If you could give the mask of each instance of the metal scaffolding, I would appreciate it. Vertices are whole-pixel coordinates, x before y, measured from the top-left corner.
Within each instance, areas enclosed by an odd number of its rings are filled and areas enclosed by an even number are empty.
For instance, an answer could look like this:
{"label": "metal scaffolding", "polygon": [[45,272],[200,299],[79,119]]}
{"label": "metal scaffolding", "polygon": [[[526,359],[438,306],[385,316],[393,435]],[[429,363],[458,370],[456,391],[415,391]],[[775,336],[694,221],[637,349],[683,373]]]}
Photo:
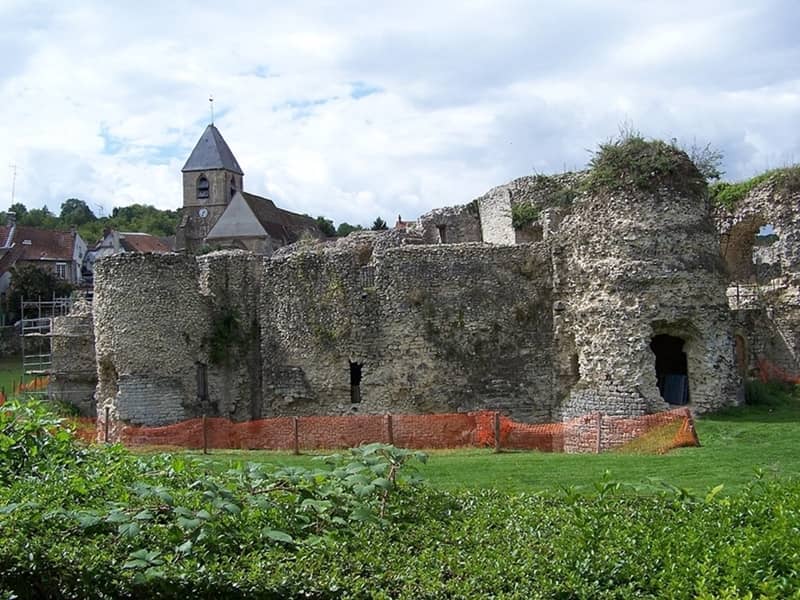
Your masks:
{"label": "metal scaffolding", "polygon": [[[58,297],[54,296],[49,300],[43,300],[39,298],[35,300],[22,298],[21,303],[21,313],[20,325],[23,377],[23,383],[29,383],[37,379],[49,376],[52,363],[52,325],[54,317],[66,315],[72,304],[72,297]],[[47,393],[46,385],[39,389],[26,390],[26,393],[43,395]]]}

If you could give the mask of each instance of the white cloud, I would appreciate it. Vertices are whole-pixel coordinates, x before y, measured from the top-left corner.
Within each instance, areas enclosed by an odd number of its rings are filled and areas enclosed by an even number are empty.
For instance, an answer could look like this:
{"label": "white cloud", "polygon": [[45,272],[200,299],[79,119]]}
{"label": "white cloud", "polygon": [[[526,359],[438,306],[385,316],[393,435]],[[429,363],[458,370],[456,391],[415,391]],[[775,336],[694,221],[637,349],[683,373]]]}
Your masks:
{"label": "white cloud", "polygon": [[180,168],[208,119],[207,94],[214,93],[218,125],[246,173],[246,189],[269,196],[288,209],[368,225],[378,215],[391,222],[398,213],[409,219],[436,206],[462,203],[515,176],[583,167],[592,149],[628,121],[647,135],[711,143],[725,152],[727,174],[735,179],[800,159],[800,80],[792,67],[800,61],[796,32],[800,26],[800,10],[793,0],[760,2],[699,0],[662,3],[572,1],[539,3],[504,1],[379,3],[358,1],[338,2],[206,2],[12,2],[0,0],[0,95],[3,99],[4,142],[0,150],[0,208],[11,195],[11,163],[18,163],[17,198],[31,207],[45,205],[56,211],[64,199],[76,196],[107,208],[139,201],[171,209],[180,206]]}

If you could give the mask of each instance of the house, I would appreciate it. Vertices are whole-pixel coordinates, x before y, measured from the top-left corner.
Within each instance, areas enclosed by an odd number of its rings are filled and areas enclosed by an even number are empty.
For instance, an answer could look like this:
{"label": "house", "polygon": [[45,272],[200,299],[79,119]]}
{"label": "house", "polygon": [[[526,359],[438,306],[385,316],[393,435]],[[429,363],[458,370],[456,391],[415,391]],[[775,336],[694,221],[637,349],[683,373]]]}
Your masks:
{"label": "house", "polygon": [[324,237],[317,227],[315,219],[278,208],[272,200],[245,192],[243,186],[244,172],[219,131],[213,123],[208,125],[183,167],[183,210],[176,237],[176,249],[196,253],[206,246],[247,249],[260,254],[271,255],[276,248],[293,243],[305,235],[317,238]]}
{"label": "house", "polygon": [[170,253],[172,249],[167,240],[150,234],[137,232],[122,232],[107,228],[103,232],[103,236],[87,254],[85,265],[86,270],[92,271],[94,263],[98,258],[126,252],[153,253]]}
{"label": "house", "polygon": [[78,287],[83,282],[82,265],[87,253],[87,245],[74,228],[68,231],[41,229],[17,224],[14,213],[8,213],[7,224],[0,227],[0,291],[4,294],[10,284],[10,269],[16,265],[32,264]]}

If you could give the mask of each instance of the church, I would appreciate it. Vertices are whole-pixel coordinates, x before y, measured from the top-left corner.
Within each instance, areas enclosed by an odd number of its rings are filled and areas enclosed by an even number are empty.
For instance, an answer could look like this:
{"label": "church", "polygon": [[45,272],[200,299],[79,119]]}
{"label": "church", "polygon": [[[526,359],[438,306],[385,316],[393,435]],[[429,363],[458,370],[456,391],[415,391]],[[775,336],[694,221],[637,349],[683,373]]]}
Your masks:
{"label": "church", "polygon": [[269,257],[276,248],[296,242],[303,236],[318,238],[324,237],[317,227],[315,219],[278,208],[272,200],[244,191],[244,173],[230,148],[215,125],[211,123],[206,128],[182,169],[183,187],[183,205],[181,219],[176,232],[176,250],[197,254],[205,249],[230,248],[247,250]]}

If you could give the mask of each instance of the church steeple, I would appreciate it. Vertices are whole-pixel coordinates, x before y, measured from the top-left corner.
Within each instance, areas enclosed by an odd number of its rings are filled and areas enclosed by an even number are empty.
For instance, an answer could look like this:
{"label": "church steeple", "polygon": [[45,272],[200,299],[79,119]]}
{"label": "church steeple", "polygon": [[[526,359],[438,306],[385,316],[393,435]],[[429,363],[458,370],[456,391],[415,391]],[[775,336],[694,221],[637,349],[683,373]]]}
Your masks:
{"label": "church steeple", "polygon": [[189,157],[182,170],[185,173],[190,172],[223,169],[239,175],[244,175],[235,157],[219,131],[213,123],[208,125]]}
{"label": "church steeple", "polygon": [[206,128],[191,153],[182,169],[183,183],[183,215],[180,227],[178,247],[194,251],[200,247],[205,236],[215,223],[230,202],[235,193],[243,189],[243,172],[230,148],[215,125],[211,123]]}

